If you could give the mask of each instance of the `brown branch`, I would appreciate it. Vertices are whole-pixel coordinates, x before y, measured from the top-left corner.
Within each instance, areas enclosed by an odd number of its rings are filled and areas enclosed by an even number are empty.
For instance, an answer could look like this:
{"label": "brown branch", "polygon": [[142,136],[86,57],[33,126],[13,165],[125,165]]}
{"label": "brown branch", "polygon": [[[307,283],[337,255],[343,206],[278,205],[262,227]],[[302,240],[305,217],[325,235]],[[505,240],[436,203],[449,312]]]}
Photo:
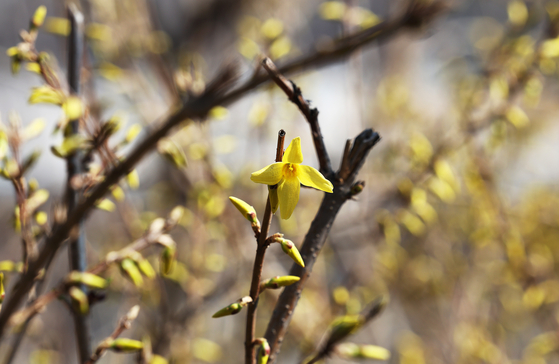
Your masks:
{"label": "brown branch", "polygon": [[[247,318],[245,338],[245,364],[253,364],[255,360],[254,351],[254,345],[257,301],[259,296],[263,265],[266,250],[270,244],[267,239],[272,218],[271,206],[268,194],[261,230],[257,240],[257,250],[254,263],[251,281],[250,294],[253,302],[248,305],[247,314]],[[281,162],[283,155],[283,149],[286,133],[282,128],[278,133],[278,137],[275,162]]]}
{"label": "brown branch", "polygon": [[272,79],[284,92],[289,97],[287,98],[298,107],[305,117],[310,125],[314,144],[319,162],[319,170],[323,175],[328,176],[332,174],[330,159],[326,150],[318,121],[318,110],[315,108],[311,108],[308,101],[303,98],[301,91],[294,82],[287,79],[281,74],[273,62],[269,58],[265,58],[262,62],[262,65],[266,70]]}
{"label": "brown branch", "polygon": [[[105,177],[77,207],[67,221],[55,227],[52,233],[45,242],[44,247],[26,273],[21,276],[13,291],[8,294],[0,315],[0,338],[10,317],[17,309],[24,297],[31,288],[38,273],[50,257],[68,237],[74,226],[88,214],[98,200],[102,198],[123,176],[127,175],[142,158],[153,149],[159,140],[164,137],[175,127],[185,120],[204,117],[211,108],[217,105],[225,105],[230,104],[267,81],[268,77],[262,76],[252,78],[243,85],[225,94],[223,89],[228,90],[233,77],[230,67],[224,71],[208,88],[204,94],[190,99],[184,102],[179,109],[170,115],[131,151],[130,155],[108,173]],[[292,61],[280,68],[281,73],[291,73],[310,66],[318,67],[333,63],[349,55],[356,49],[376,40],[384,39],[400,30],[413,26],[420,13],[416,10],[409,14],[385,21],[376,26],[339,41],[336,46],[328,50],[322,50]],[[429,21],[440,13],[440,9],[432,5],[444,3],[441,0],[423,5],[427,10],[423,11],[426,17],[424,21]]]}
{"label": "brown branch", "polygon": [[126,315],[120,319],[118,324],[113,333],[99,344],[95,351],[91,356],[85,363],[88,364],[92,364],[98,361],[103,355],[109,347],[113,340],[120,336],[124,330],[129,329],[133,321],[137,318],[139,311],[139,306],[137,305],[132,307]]}
{"label": "brown branch", "polygon": [[[300,281],[286,288],[281,294],[268,326],[265,337],[272,348],[269,363],[273,363],[278,353],[289,323],[305,283],[310,275],[312,268],[323,245],[338,212],[347,199],[351,198],[353,183],[358,172],[362,166],[369,151],[380,140],[380,136],[371,129],[366,130],[356,137],[353,143],[346,142],[341,170],[334,177],[330,164],[328,156],[317,119],[318,111],[309,107],[307,102],[302,98],[300,90],[283,76],[269,59],[264,59],[263,65],[269,73],[272,78],[287,95],[290,100],[296,104],[307,119],[310,125],[317,154],[321,164],[321,170],[334,185],[334,190],[332,194],[326,194],[306,236],[300,252],[305,264],[305,268],[294,263],[289,274],[301,277]],[[247,364],[253,364],[247,360]]]}

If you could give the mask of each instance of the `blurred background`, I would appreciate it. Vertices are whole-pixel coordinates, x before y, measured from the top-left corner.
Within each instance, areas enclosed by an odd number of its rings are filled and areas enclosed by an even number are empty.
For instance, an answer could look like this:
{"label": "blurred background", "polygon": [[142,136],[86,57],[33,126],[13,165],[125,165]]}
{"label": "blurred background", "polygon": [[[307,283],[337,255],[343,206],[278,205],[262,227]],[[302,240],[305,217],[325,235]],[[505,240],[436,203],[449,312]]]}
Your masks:
{"label": "blurred background", "polygon": [[[297,308],[279,357],[279,363],[298,363],[317,349],[331,322],[336,316],[358,313],[380,294],[391,296],[386,311],[347,341],[382,346],[390,351],[389,363],[559,363],[559,173],[558,72],[559,42],[558,33],[559,1],[458,0],[450,2],[449,11],[423,27],[405,30],[357,50],[341,62],[289,75],[320,112],[320,123],[333,166],[338,167],[345,143],[366,128],[374,128],[383,138],[369,156],[359,176],[367,185],[355,201],[348,201],[340,212]],[[306,164],[318,168],[308,124],[277,86],[268,83],[226,107],[214,108],[206,122],[187,124],[169,138],[184,152],[186,166],[162,153],[153,153],[138,165],[140,187],[112,195],[113,211],[94,211],[86,225],[89,266],[140,237],[155,217],[167,215],[175,205],[186,206],[186,214],[171,234],[178,245],[178,262],[172,274],[149,280],[138,290],[113,267],[104,276],[112,278],[104,300],[94,305],[90,313],[94,346],[113,331],[119,318],[135,304],[141,304],[140,316],[123,336],[139,339],[149,337],[154,352],[174,363],[239,363],[243,361],[245,313],[213,320],[211,314],[248,293],[255,248],[250,226],[227,200],[230,195],[244,199],[263,215],[267,188],[250,182],[250,173],[273,162],[278,129],[287,131],[286,143],[300,135]],[[371,0],[322,1],[318,0],[86,0],[79,2],[86,19],[87,46],[84,76],[84,98],[99,120],[119,117],[125,126],[114,138],[119,141],[135,123],[147,131],[167,114],[182,92],[200,93],[222,66],[237,63],[244,81],[254,73],[261,55],[268,55],[279,65],[312,53],[336,39],[401,15],[407,1]],[[61,200],[66,179],[66,162],[50,153],[50,147],[61,143],[62,135],[52,133],[62,113],[55,105],[28,105],[31,88],[43,84],[37,75],[24,69],[12,76],[7,48],[15,46],[38,5],[47,5],[48,15],[37,41],[37,49],[48,52],[62,79],[66,70],[67,32],[64,1],[4,0],[0,4],[0,116],[5,125],[11,112],[19,114],[24,126],[41,117],[46,121],[46,131],[23,146],[24,155],[40,149],[42,156],[26,178],[35,178],[51,195],[43,210],[51,216],[54,202]],[[73,322],[63,302],[54,302],[32,321],[13,363],[77,363]],[[323,197],[319,191],[302,189],[300,201],[290,220],[274,218],[271,232],[281,231],[299,247]],[[15,200],[12,183],[0,181],[0,220],[2,235],[0,260],[21,261],[21,237],[13,228]],[[266,256],[263,278],[287,274],[292,261],[274,245]],[[256,336],[262,336],[279,292],[268,290],[260,297]],[[56,285],[68,271],[66,249],[58,253],[46,279],[47,288]],[[136,363],[135,355],[108,353],[99,363]],[[0,360],[6,361],[14,333],[0,343]],[[345,363],[354,361],[334,354],[327,363]],[[17,273],[6,272],[8,294]],[[158,268],[158,250],[145,253]]]}

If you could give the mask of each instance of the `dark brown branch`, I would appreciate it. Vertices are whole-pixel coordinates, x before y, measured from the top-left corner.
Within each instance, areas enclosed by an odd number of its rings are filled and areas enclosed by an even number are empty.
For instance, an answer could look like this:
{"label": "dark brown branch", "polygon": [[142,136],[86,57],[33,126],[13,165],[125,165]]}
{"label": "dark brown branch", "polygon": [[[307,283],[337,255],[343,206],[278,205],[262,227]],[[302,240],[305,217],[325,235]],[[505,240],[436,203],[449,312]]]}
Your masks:
{"label": "dark brown branch", "polygon": [[[73,3],[68,6],[68,17],[71,31],[68,40],[68,80],[69,90],[72,95],[80,95],[81,74],[84,46],[84,32],[83,15]],[[81,191],[72,188],[72,181],[74,177],[84,172],[84,166],[82,162],[82,153],[77,151],[67,158],[67,180],[66,189],[67,211],[68,217],[73,213],[81,197]],[[74,236],[70,239],[69,246],[69,252],[70,270],[83,271],[86,269],[86,245],[83,220],[78,222],[77,230]],[[91,341],[89,329],[88,317],[71,308],[73,315],[80,363],[86,362],[91,355]],[[80,122],[79,118],[68,123],[72,134],[79,134]],[[86,293],[86,287],[83,285],[79,287]]]}
{"label": "dark brown branch", "polygon": [[[227,89],[233,77],[227,69],[213,84],[219,88],[209,86],[203,95],[185,101],[178,110],[169,116],[132,150],[129,156],[107,174],[104,180],[92,190],[91,194],[77,206],[73,215],[64,223],[55,227],[52,233],[46,241],[36,260],[32,262],[27,272],[23,274],[15,286],[14,290],[7,295],[0,314],[0,338],[3,333],[10,316],[14,313],[27,293],[31,288],[38,273],[52,255],[69,235],[75,225],[86,216],[98,200],[102,198],[109,190],[111,186],[117,183],[123,176],[127,175],[144,156],[151,151],[160,139],[164,137],[175,127],[187,119],[204,117],[213,106],[230,104],[267,81],[268,76],[259,76],[252,78],[243,85],[224,95],[223,88]],[[319,51],[288,63],[279,69],[282,74],[291,73],[310,66],[318,67],[333,63],[342,59],[358,48],[376,40],[384,39],[400,30],[411,26],[410,20],[415,18],[408,15],[389,20],[380,24],[339,41],[336,46],[328,50]],[[424,21],[429,21],[441,11],[433,7],[431,12],[423,11],[429,16]],[[441,1],[424,5],[429,7]]]}
{"label": "dark brown branch", "polygon": [[351,187],[368,153],[380,139],[379,134],[368,128],[355,138],[349,155],[355,155],[348,165],[348,169],[351,171],[343,181],[337,176],[331,179],[334,186],[333,194],[326,194],[316,215],[306,235],[300,252],[305,264],[304,268],[294,263],[288,275],[298,276],[302,279],[296,283],[287,287],[279,297],[265,335],[271,347],[271,353],[268,363],[272,364],[276,359],[293,313],[305,284],[310,275],[319,253],[324,245],[326,239],[338,212],[351,195]]}
{"label": "dark brown branch", "polygon": [[[256,312],[260,287],[260,283],[262,275],[263,264],[266,250],[270,244],[267,239],[272,218],[271,204],[268,195],[262,225],[261,232],[257,240],[257,250],[251,279],[250,296],[253,302],[248,305],[246,330],[245,339],[245,364],[253,364],[255,360],[254,351],[255,326],[256,320]],[[286,133],[282,128],[278,133],[278,137],[275,162],[281,162],[283,155],[283,149]]]}
{"label": "dark brown branch", "polygon": [[318,110],[315,108],[311,108],[308,101],[303,98],[301,91],[295,84],[294,82],[287,79],[280,73],[274,63],[269,58],[265,58],[262,62],[263,66],[269,74],[272,79],[284,92],[289,97],[287,98],[298,107],[305,117],[310,125],[314,144],[319,162],[319,170],[323,175],[328,176],[332,174],[332,169],[329,156],[326,150],[318,121]]}

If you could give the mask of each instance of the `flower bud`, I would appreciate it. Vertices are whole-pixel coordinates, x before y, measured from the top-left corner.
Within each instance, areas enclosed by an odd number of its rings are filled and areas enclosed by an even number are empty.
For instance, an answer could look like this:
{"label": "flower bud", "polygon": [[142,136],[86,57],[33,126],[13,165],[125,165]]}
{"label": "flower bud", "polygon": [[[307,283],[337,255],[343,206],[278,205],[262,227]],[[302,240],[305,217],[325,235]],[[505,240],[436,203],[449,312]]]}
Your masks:
{"label": "flower bud", "polygon": [[266,339],[265,338],[261,338],[256,340],[260,342],[260,344],[257,351],[257,364],[267,364],[269,357],[271,349]]}
{"label": "flower bud", "polygon": [[341,356],[348,359],[362,359],[383,360],[387,360],[391,357],[390,351],[384,348],[378,346],[372,345],[358,345],[354,343],[342,343],[336,346],[336,353]]}
{"label": "flower bud", "polygon": [[212,317],[213,318],[218,318],[231,315],[235,315],[241,311],[243,306],[239,303],[235,302],[221,309],[215,313]]}
{"label": "flower bud", "polygon": [[289,240],[281,238],[279,242],[281,243],[282,249],[285,253],[289,255],[296,263],[302,267],[306,267],[305,266],[304,262],[297,248],[293,242]]}
{"label": "flower bud", "polygon": [[252,302],[252,298],[249,296],[245,296],[240,299],[236,302],[229,305],[223,308],[217,312],[211,317],[213,318],[217,318],[232,315],[239,313],[242,309],[244,307],[247,305]]}
{"label": "flower bud", "polygon": [[145,259],[140,253],[134,251],[134,252],[130,253],[128,257],[134,261],[143,275],[150,279],[153,279],[156,275],[155,271],[147,259]]}
{"label": "flower bud", "polygon": [[257,224],[260,226],[260,223],[257,218],[256,212],[253,206],[250,205],[244,201],[238,198],[231,196],[229,198],[230,200],[237,209],[246,219],[252,223]]}
{"label": "flower bud", "polygon": [[260,291],[264,290],[265,289],[279,289],[277,288],[288,286],[297,282],[300,280],[300,277],[287,275],[289,276],[277,276],[269,279],[261,283],[260,287]]}
{"label": "flower bud", "polygon": [[168,217],[168,222],[173,226],[179,223],[185,212],[185,208],[182,206],[176,206],[170,213]]}
{"label": "flower bud", "polygon": [[133,260],[129,258],[126,258],[121,261],[120,265],[121,269],[129,279],[133,282],[136,287],[141,287],[143,284],[143,279],[139,269]]}
{"label": "flower bud", "polygon": [[107,285],[107,281],[103,278],[93,274],[86,272],[72,271],[67,278],[67,283],[71,285],[82,284],[93,288],[104,289]]}
{"label": "flower bud", "polygon": [[32,18],[31,23],[31,28],[38,28],[42,26],[44,22],[47,12],[47,8],[43,5],[37,8]]}
{"label": "flower bud", "polygon": [[349,335],[353,333],[360,328],[363,323],[363,317],[359,315],[347,315],[335,319],[331,325],[330,334],[328,341],[328,344],[330,344],[338,342]]}
{"label": "flower bud", "polygon": [[79,312],[83,315],[87,314],[89,310],[89,304],[87,295],[80,289],[78,287],[72,286],[68,291],[69,294],[78,312]]}
{"label": "flower bud", "polygon": [[173,269],[176,257],[176,247],[174,246],[167,246],[163,251],[161,257],[161,274],[166,275],[170,274]]}
{"label": "flower bud", "polygon": [[141,341],[124,338],[118,338],[113,340],[109,348],[114,351],[119,352],[123,352],[127,353],[139,351],[143,349],[143,344]]}

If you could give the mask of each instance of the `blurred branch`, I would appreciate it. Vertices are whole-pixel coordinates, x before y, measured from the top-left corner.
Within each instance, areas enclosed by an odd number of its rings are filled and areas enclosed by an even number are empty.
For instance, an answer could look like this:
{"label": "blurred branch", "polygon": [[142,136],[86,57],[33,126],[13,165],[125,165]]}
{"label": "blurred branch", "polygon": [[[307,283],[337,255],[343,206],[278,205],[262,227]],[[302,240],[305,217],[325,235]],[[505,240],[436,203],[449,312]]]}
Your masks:
{"label": "blurred branch", "polygon": [[[82,69],[84,45],[84,24],[83,15],[73,3],[68,6],[68,15],[70,26],[70,34],[68,40],[68,75],[67,75],[70,93],[74,95],[80,95],[81,73]],[[67,211],[68,216],[72,215],[77,205],[81,195],[81,191],[77,190],[72,187],[72,179],[84,172],[84,166],[82,160],[82,153],[78,150],[67,158],[67,180],[66,189]],[[79,220],[77,228],[77,233],[69,240],[69,252],[70,270],[83,272],[86,268],[86,244],[83,220]],[[74,308],[70,308],[73,314],[80,363],[84,363],[91,355],[90,332],[87,316],[82,314]],[[69,131],[71,135],[75,135],[79,134],[80,124],[80,118],[69,122]],[[86,287],[82,285],[79,289],[87,293]]]}
{"label": "blurred branch", "polygon": [[140,308],[137,304],[131,308],[127,314],[120,319],[118,324],[113,333],[99,344],[95,351],[91,356],[86,362],[86,364],[92,364],[98,361],[103,355],[110,346],[114,339],[121,335],[124,330],[129,329],[133,321],[137,318]]}
{"label": "blurred branch", "polygon": [[386,297],[382,296],[375,300],[359,315],[355,318],[350,316],[342,318],[333,324],[325,343],[319,351],[309,360],[304,361],[305,364],[311,364],[316,363],[332,354],[336,346],[342,341],[359,330],[365,325],[379,314],[383,310],[387,303]]}
{"label": "blurred branch", "polygon": [[[211,108],[217,105],[228,105],[267,81],[268,76],[257,76],[230,92],[235,76],[232,67],[226,67],[208,87],[202,95],[185,100],[179,108],[173,112],[132,150],[128,157],[106,174],[104,180],[98,184],[84,200],[78,204],[67,220],[54,228],[52,233],[46,240],[43,248],[36,259],[31,263],[27,272],[22,275],[12,291],[7,297],[0,315],[0,338],[10,317],[16,310],[27,293],[31,288],[39,272],[44,266],[48,259],[70,235],[73,229],[91,210],[97,201],[103,197],[121,178],[129,173],[139,161],[155,147],[158,141],[167,135],[172,129],[188,119],[203,118]],[[420,25],[431,20],[444,9],[444,1],[425,3],[418,1],[412,1],[404,15],[392,20],[388,20],[374,27],[340,40],[334,48],[326,51],[319,51],[291,62],[280,68],[280,73],[289,73],[310,66],[324,66],[350,55],[352,51],[375,40],[383,39],[399,30]],[[331,208],[337,213],[347,196],[342,196],[335,190],[333,195],[326,196],[321,208]],[[320,234],[325,227],[328,231],[332,221],[325,210],[321,215],[320,210],[315,225],[310,228]],[[363,131],[367,136],[368,151],[378,140],[378,135],[371,130]],[[302,286],[304,279],[296,287]]]}
{"label": "blurred branch", "polygon": [[[263,264],[266,250],[270,244],[267,239],[272,217],[272,211],[269,196],[268,194],[261,230],[257,240],[257,250],[251,280],[250,295],[252,302],[248,306],[245,341],[245,364],[251,364],[255,361],[254,352],[255,322],[259,291],[260,291],[260,282],[262,275]],[[286,133],[282,128],[278,133],[278,137],[275,162],[281,162],[283,155],[283,149]],[[274,188],[275,186],[269,187]]]}
{"label": "blurred branch", "polygon": [[[105,259],[87,270],[88,273],[98,275],[107,270],[112,264],[117,263],[128,256],[133,252],[140,252],[155,244],[159,243],[168,231],[175,226],[176,222],[170,218],[163,224],[162,228],[155,228],[157,219],[152,224],[147,232],[143,236],[127,246],[118,251],[109,253]],[[66,282],[63,281],[55,288],[49,292],[39,297],[31,304],[27,307],[15,313],[11,318],[7,325],[17,325],[25,320],[28,320],[43,310],[45,306],[60,296],[65,292],[67,287]]]}

